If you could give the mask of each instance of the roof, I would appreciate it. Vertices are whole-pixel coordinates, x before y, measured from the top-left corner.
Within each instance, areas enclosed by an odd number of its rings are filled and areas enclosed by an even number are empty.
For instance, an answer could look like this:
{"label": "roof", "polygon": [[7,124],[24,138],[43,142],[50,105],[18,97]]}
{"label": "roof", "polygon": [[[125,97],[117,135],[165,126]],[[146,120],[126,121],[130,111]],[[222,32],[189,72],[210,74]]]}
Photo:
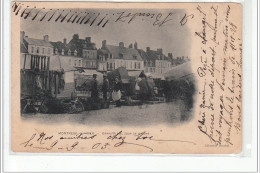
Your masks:
{"label": "roof", "polygon": [[136,49],[123,47],[115,46],[111,45],[107,45],[107,47],[106,47],[108,51],[112,54],[113,54],[113,58],[116,59],[135,60],[142,60],[141,56],[140,55]]}
{"label": "roof", "polygon": [[30,45],[42,46],[49,47],[53,47],[51,43],[44,40],[37,39],[25,37],[24,40]]}
{"label": "roof", "polygon": [[98,49],[98,54],[108,54],[110,52],[108,50],[104,49]]}
{"label": "roof", "polygon": [[151,50],[150,50],[146,52],[147,56],[151,59],[149,60],[156,61],[154,60],[159,60],[159,57],[157,56],[162,56],[163,61],[164,60],[168,60],[168,57],[161,53],[157,51]]}
{"label": "roof", "polygon": [[[96,48],[91,47],[95,45],[95,43],[90,42],[89,44],[88,40],[81,39],[74,37],[73,38],[67,45],[67,49],[70,49],[72,53],[73,52],[76,50],[77,50],[77,56],[82,56],[83,54],[83,48],[87,50],[96,50]],[[75,37],[75,34],[74,35]]]}
{"label": "roof", "polygon": [[147,61],[151,60],[151,59],[144,50],[140,49],[137,49],[137,50],[141,57],[144,61],[146,60]]}
{"label": "roof", "polygon": [[23,41],[21,42],[20,43],[20,53],[28,53],[28,50],[26,45],[24,41]]}
{"label": "roof", "polygon": [[64,51],[66,55],[68,50],[68,49],[66,45],[67,44],[65,44],[60,41],[56,42],[49,42],[53,45],[54,49],[55,52],[56,47],[58,49],[58,53],[61,53],[63,48]]}

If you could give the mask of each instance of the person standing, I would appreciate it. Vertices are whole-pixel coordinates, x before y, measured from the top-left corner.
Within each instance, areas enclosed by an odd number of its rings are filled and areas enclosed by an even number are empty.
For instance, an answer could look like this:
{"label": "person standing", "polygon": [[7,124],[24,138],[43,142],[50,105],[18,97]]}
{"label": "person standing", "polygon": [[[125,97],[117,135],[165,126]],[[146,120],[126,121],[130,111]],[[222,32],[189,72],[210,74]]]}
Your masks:
{"label": "person standing", "polygon": [[164,89],[164,93],[166,102],[170,102],[171,96],[172,94],[171,89],[171,85],[168,77],[166,77],[166,78],[163,89]]}
{"label": "person standing", "polygon": [[103,98],[106,102],[107,100],[107,93],[109,90],[109,82],[106,75],[104,73],[103,78],[103,84],[102,86]]}
{"label": "person standing", "polygon": [[95,74],[93,74],[93,82],[91,88],[91,98],[95,101],[97,101],[98,97],[97,81],[96,77],[97,79],[97,75]]}
{"label": "person standing", "polygon": [[112,95],[113,99],[116,103],[116,107],[120,107],[121,105],[121,99],[120,101],[121,97],[121,94],[122,86],[121,82],[120,82],[118,77],[115,78],[115,83]]}

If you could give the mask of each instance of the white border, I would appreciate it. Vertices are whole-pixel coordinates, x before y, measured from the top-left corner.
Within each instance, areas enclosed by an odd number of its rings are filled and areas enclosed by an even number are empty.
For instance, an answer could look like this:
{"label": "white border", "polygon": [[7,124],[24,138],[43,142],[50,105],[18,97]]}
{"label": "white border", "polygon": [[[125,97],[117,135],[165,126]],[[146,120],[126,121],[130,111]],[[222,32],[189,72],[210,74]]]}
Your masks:
{"label": "white border", "polygon": [[[11,60],[10,56],[11,52],[10,48],[11,40],[10,35],[11,27],[10,23],[11,5],[10,0],[3,2],[3,8],[4,12],[2,17],[4,18],[2,40],[3,45],[2,49],[3,53],[2,62],[3,72],[2,77],[3,96],[2,100],[3,116],[2,123],[5,135],[4,136],[4,171],[13,172],[24,171],[22,172],[37,171],[60,171],[64,172],[99,171],[126,171],[130,172],[137,171],[179,171],[183,171],[187,172],[196,171],[202,172],[206,171],[223,172],[221,171],[244,172],[256,172],[257,154],[257,106],[257,79],[257,37],[256,32],[257,24],[256,20],[257,8],[257,1],[253,1],[247,0],[243,2],[236,0],[227,1],[223,0],[207,1],[208,2],[238,2],[243,4],[243,10],[244,14],[243,23],[243,106],[243,154],[232,157],[221,156],[217,157],[207,156],[200,157],[184,156],[171,156],[167,155],[161,156],[148,155],[136,156],[131,155],[125,156],[120,155],[112,156],[89,155],[80,156],[73,154],[69,156],[43,155],[39,156],[31,155],[14,155],[10,154],[10,105],[10,74]],[[193,1],[183,0],[177,2],[204,2],[200,0]],[[137,2],[140,0],[131,0],[131,2]],[[151,2],[159,2],[156,0],[152,0]],[[172,2],[170,1],[163,0],[166,2]],[[117,2],[120,0],[112,0]]]}

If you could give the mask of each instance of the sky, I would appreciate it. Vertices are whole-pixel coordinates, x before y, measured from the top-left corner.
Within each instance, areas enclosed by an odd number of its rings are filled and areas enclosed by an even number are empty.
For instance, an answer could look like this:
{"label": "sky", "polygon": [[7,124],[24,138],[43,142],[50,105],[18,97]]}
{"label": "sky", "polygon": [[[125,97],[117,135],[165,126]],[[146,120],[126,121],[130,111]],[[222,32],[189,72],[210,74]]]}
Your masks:
{"label": "sky", "polygon": [[[190,32],[186,25],[182,26],[180,25],[180,21],[185,14],[185,10],[179,10],[170,9],[164,10],[130,9],[122,9],[118,10],[110,9],[86,9],[82,10],[74,9],[66,10],[59,9],[54,15],[50,21],[47,20],[53,15],[52,11],[48,12],[43,21],[40,20],[46,12],[40,11],[37,17],[33,21],[32,18],[37,14],[37,10],[32,11],[27,19],[21,18],[21,31],[25,31],[25,35],[31,38],[35,38],[42,39],[44,35],[49,35],[49,41],[63,41],[64,37],[69,42],[74,34],[79,34],[79,38],[91,37],[92,42],[96,43],[97,48],[100,48],[102,44],[102,40],[107,40],[107,44],[112,45],[117,45],[121,42],[124,42],[124,46],[128,46],[132,43],[137,42],[140,49],[146,50],[146,47],[150,47],[153,51],[158,48],[162,48],[164,54],[173,53],[173,57],[182,56],[189,56],[190,42]],[[75,12],[80,13],[78,17],[82,16],[82,19],[88,13],[87,17],[83,20],[82,24],[76,23],[76,19],[74,23],[68,21],[69,17],[73,14],[72,19],[76,16]],[[157,17],[161,23],[166,18],[168,21],[161,26],[157,25],[153,25]],[[121,14],[124,16],[131,13],[129,17],[120,18],[117,22],[115,22]],[[99,12],[99,15],[91,27],[90,25]],[[138,14],[129,24],[128,21],[137,13]],[[106,17],[99,26],[97,25],[105,15]],[[67,15],[65,22],[60,22],[62,18]],[[84,24],[88,17],[91,17],[88,23]],[[108,21],[104,28],[102,26],[108,18]],[[147,16],[138,16],[141,13]],[[59,20],[55,22],[55,20],[60,16]]]}

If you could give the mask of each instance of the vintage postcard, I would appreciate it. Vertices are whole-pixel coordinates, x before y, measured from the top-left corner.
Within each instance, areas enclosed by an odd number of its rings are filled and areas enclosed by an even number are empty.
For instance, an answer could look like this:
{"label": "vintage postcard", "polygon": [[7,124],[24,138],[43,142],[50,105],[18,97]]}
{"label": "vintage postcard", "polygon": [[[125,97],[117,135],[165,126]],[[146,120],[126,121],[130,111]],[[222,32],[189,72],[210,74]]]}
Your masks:
{"label": "vintage postcard", "polygon": [[59,2],[14,2],[12,3],[11,16],[12,39],[11,48],[12,67],[11,124],[11,148],[13,152],[50,153],[142,153],[187,154],[236,154],[242,152],[242,5],[238,3],[159,3]]}

